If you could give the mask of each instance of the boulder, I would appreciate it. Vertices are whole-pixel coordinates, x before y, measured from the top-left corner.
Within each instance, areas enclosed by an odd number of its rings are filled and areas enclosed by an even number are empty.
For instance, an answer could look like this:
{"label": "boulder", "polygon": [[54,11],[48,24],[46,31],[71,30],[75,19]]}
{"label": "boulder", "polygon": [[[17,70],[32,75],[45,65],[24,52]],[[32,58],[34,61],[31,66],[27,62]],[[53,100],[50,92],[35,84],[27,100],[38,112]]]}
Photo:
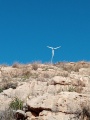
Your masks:
{"label": "boulder", "polygon": [[43,119],[45,116],[45,120],[49,120],[49,118],[51,119],[62,120],[66,120],[68,117],[68,120],[73,117],[77,116],[82,113],[84,108],[87,107],[88,107],[88,106],[90,102],[90,96],[83,94],[79,94],[75,92],[61,92],[60,94],[53,96],[55,95],[47,94],[42,95],[44,96],[39,96],[30,100],[27,101],[27,106],[28,104],[29,110],[33,111],[32,110],[36,113],[37,113],[38,116],[43,116]]}

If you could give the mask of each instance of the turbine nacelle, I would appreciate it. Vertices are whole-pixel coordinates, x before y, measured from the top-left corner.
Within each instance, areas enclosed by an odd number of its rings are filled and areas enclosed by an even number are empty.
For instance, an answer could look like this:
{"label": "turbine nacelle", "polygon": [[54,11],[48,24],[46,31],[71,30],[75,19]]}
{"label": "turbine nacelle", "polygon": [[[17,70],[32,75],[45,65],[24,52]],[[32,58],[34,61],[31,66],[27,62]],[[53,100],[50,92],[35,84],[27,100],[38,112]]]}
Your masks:
{"label": "turbine nacelle", "polygon": [[60,48],[61,46],[54,48],[55,47],[46,46],[49,48],[54,50]]}

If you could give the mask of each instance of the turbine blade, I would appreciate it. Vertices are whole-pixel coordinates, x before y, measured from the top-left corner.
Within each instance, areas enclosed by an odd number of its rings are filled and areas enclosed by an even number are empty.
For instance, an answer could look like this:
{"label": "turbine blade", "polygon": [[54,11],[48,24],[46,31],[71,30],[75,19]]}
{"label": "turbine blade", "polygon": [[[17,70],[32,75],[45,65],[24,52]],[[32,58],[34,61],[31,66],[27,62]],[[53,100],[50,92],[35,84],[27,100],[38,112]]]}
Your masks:
{"label": "turbine blade", "polygon": [[53,49],[53,47],[46,46],[49,48]]}
{"label": "turbine blade", "polygon": [[56,49],[57,49],[61,47],[60,45],[59,47],[53,48]]}

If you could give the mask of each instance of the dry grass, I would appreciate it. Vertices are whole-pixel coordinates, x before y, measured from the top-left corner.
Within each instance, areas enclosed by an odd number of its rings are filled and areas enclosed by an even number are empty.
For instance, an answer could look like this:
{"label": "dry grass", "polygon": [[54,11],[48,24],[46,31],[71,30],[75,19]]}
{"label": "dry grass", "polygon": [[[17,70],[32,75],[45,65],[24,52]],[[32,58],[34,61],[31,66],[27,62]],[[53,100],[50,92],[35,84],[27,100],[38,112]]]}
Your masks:
{"label": "dry grass", "polygon": [[14,116],[13,110],[11,109],[7,109],[4,111],[0,111],[0,120],[16,120]]}

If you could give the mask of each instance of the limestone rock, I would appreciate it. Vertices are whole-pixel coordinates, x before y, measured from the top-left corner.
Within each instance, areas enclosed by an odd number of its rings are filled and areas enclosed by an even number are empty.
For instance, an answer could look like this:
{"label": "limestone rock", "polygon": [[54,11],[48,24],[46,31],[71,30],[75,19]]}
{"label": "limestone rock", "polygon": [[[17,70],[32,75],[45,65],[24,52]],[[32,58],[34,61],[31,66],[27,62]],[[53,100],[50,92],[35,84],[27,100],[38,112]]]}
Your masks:
{"label": "limestone rock", "polygon": [[54,84],[67,85],[69,85],[71,82],[71,80],[67,78],[59,76],[56,76],[53,78]]}

